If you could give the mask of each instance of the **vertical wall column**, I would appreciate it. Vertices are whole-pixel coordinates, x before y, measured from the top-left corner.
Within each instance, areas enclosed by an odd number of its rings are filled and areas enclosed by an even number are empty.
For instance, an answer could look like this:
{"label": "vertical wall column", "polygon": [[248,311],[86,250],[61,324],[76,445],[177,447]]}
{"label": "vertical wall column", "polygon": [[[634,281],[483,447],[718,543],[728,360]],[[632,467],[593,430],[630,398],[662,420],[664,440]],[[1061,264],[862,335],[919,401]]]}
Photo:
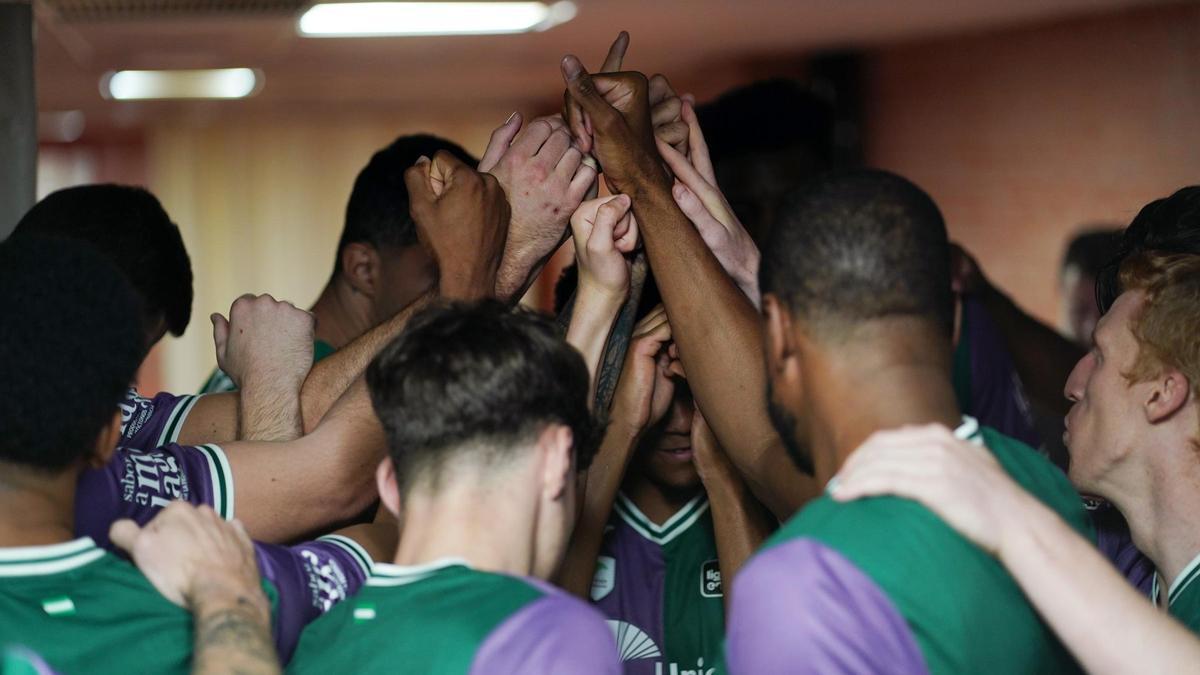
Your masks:
{"label": "vertical wall column", "polygon": [[8,236],[21,216],[34,204],[35,196],[37,139],[34,79],[33,10],[30,0],[0,0],[0,241]]}

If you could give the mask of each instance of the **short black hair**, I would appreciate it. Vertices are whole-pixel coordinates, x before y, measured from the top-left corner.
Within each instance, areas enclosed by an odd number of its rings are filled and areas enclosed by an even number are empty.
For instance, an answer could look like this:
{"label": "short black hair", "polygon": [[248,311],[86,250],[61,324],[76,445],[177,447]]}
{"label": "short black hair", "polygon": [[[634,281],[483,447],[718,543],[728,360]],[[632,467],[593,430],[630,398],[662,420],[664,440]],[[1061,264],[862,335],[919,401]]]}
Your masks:
{"label": "short black hair", "polygon": [[190,261],[178,227],[170,218],[154,195],[140,187],[111,184],[93,184],[62,189],[47,196],[29,210],[17,225],[13,235],[38,234],[66,237],[84,242],[103,254],[124,274],[141,298],[144,313],[141,319],[147,329],[153,328],[161,318],[172,335],[182,335],[190,321],[193,298],[193,276]]}
{"label": "short black hair", "polygon": [[376,152],[357,176],[346,209],[344,228],[338,244],[335,272],[341,269],[341,252],[349,243],[368,243],[376,248],[391,247],[408,247],[418,243],[415,224],[410,214],[410,206],[404,174],[422,155],[431,158],[440,150],[446,151],[470,166],[475,166],[479,161],[460,146],[448,140],[427,134],[401,136],[386,147]]}
{"label": "short black hair", "polygon": [[140,301],[129,282],[113,264],[91,246],[70,239],[26,235],[0,243],[0,364],[0,411],[0,461],[57,474],[93,450],[98,434],[112,419],[144,355],[145,339],[138,323]]}
{"label": "short black hair", "polygon": [[1168,197],[1155,200],[1143,207],[1127,228],[1122,236],[1114,257],[1101,271],[1097,278],[1096,290],[1098,307],[1105,313],[1122,292],[1119,281],[1120,264],[1127,258],[1142,251],[1155,251],[1170,253],[1200,254],[1200,186],[1188,186],[1177,191]]}
{"label": "short black hair", "polygon": [[712,161],[717,164],[732,157],[777,151],[784,147],[797,147],[810,154],[814,168],[827,168],[832,164],[834,152],[833,144],[835,119],[833,107],[797,80],[784,78],[772,78],[758,81],[729,90],[716,99],[697,107],[697,118],[704,130]]}
{"label": "short black hair", "polygon": [[1082,230],[1072,238],[1065,251],[1060,270],[1064,272],[1071,267],[1075,267],[1088,276],[1095,278],[1114,257],[1122,232],[1121,227],[1106,225],[1091,225]]}
{"label": "short black hair", "polygon": [[426,310],[414,317],[404,331],[373,360],[367,371],[367,382],[376,414],[382,422],[401,485],[410,487],[417,476],[432,474],[435,485],[442,467],[467,453],[490,458],[504,458],[523,443],[532,442],[547,424],[561,424],[572,430],[577,467],[587,468],[603,430],[589,409],[590,378],[582,356],[562,338],[560,330],[551,318],[525,309],[511,309],[496,300],[475,303],[455,303]]}
{"label": "short black hair", "polygon": [[763,294],[771,293],[796,313],[821,322],[831,319],[845,324],[898,315],[929,317],[950,336],[953,325],[953,300],[951,295],[948,239],[943,217],[931,198],[916,185],[897,175],[882,170],[858,169],[827,173],[787,196],[763,253],[759,279]]}

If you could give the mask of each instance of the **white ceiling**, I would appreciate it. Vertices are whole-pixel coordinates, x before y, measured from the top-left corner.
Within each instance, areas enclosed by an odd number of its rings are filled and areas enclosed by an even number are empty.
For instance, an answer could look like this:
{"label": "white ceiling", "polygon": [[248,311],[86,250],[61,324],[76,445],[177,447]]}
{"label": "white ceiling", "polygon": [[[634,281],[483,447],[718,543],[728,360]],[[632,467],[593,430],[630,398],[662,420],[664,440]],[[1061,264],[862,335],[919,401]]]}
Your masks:
{"label": "white ceiling", "polygon": [[793,61],[816,49],[872,46],[934,36],[1004,27],[1158,3],[1152,0],[579,0],[576,19],[542,33],[494,36],[344,39],[305,39],[295,35],[295,16],[216,15],[81,22],[64,21],[55,10],[51,0],[36,3],[38,23],[37,83],[41,110],[81,109],[88,115],[90,129],[136,128],[163,106],[214,105],[169,103],[124,104],[102,100],[97,82],[106,70],[128,68],[256,67],[266,74],[266,87],[251,101],[218,104],[232,109],[271,110],[298,106],[337,109],[368,106],[387,107],[549,103],[562,92],[556,64],[563,53],[577,52],[588,62],[597,61],[619,29],[629,29],[633,40],[626,66],[654,72],[684,73],[695,83],[734,64]]}

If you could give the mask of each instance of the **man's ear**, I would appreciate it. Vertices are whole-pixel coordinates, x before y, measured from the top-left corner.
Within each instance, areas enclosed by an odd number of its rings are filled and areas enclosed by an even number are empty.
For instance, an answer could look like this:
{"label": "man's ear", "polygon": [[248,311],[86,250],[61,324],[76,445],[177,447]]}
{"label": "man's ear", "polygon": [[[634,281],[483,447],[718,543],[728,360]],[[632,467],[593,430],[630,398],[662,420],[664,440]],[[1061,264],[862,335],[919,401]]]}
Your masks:
{"label": "man's ear", "polygon": [[788,360],[796,356],[796,347],[792,330],[792,324],[790,312],[774,294],[766,294],[763,298],[763,310],[767,327],[765,332],[767,365],[770,372],[775,374],[785,368]]}
{"label": "man's ear", "polygon": [[1191,395],[1191,384],[1183,373],[1173,368],[1166,368],[1154,382],[1144,406],[1147,421],[1153,425],[1168,419],[1189,402]]}
{"label": "man's ear", "polygon": [[377,465],[376,476],[377,488],[383,506],[391,513],[398,518],[400,517],[401,499],[394,464],[390,457],[386,457]]}
{"label": "man's ear", "polygon": [[121,435],[122,427],[122,411],[118,408],[111,420],[102,429],[91,452],[85,458],[86,465],[90,468],[97,469],[104,467],[110,462],[114,454]]}
{"label": "man's ear", "polygon": [[559,500],[568,494],[568,486],[576,479],[573,457],[573,434],[569,428],[560,424],[550,424],[542,431],[537,440],[538,450],[542,457],[542,468],[543,492],[547,500]]}
{"label": "man's ear", "polygon": [[374,298],[378,290],[381,273],[381,259],[378,250],[369,244],[362,242],[353,242],[346,245],[340,252],[341,272],[342,277],[351,288],[369,298]]}

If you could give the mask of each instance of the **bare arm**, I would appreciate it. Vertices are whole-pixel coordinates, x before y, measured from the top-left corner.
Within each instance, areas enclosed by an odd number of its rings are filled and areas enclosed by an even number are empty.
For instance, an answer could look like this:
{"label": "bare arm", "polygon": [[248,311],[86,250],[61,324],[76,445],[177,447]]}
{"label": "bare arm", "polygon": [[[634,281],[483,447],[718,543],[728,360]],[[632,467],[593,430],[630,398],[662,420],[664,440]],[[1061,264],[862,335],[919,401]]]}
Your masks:
{"label": "bare arm", "polygon": [[436,296],[436,291],[429,291],[420,296],[393,317],[368,331],[331,355],[320,361],[313,366],[300,391],[300,404],[305,432],[312,431],[338,399],[365,370],[368,364],[381,349],[402,332],[411,317],[429,305]]}
{"label": "bare arm", "polygon": [[629,213],[629,197],[617,196],[591,200],[581,205],[570,218],[579,275],[578,291],[565,339],[583,354],[591,377],[593,399],[595,395],[597,375],[614,322],[629,292],[631,267],[626,255],[632,252],[637,242],[637,228]]}
{"label": "bare arm", "polygon": [[753,495],[736,469],[724,454],[700,412],[696,411],[693,421],[692,440],[696,466],[708,496],[712,516],[723,589],[725,607],[729,607],[733,582],[738,571],[776,528],[779,523]]}
{"label": "bare arm", "polygon": [[956,291],[976,296],[982,302],[990,317],[999,329],[1013,359],[1013,365],[1033,403],[1040,409],[1053,414],[1064,415],[1069,411],[1070,404],[1063,394],[1063,389],[1072,369],[1085,354],[1082,348],[1022,310],[1014,301],[989,282],[975,260],[962,248],[953,246],[952,261]]}
{"label": "bare arm", "polygon": [[672,335],[665,311],[659,307],[644,318],[635,329],[614,401],[610,422],[601,446],[586,473],[578,520],[559,575],[559,585],[582,598],[588,598],[598,556],[616,495],[628,465],[644,431],[665,415],[675,393],[666,346]]}
{"label": "bare arm", "polygon": [[194,446],[210,443],[224,444],[239,439],[240,396],[238,392],[225,393],[205,394],[196,399],[196,403],[188,414],[179,433],[177,442],[181,445]]}
{"label": "bare arm", "polygon": [[195,633],[192,675],[222,675],[233,673],[240,675],[270,675],[282,672],[271,636],[270,610],[265,597],[254,599],[248,595],[206,594],[198,598],[193,607]]}
{"label": "bare arm", "polygon": [[1002,469],[988,450],[957,439],[944,427],[926,426],[877,433],[850,456],[837,477],[833,497],[843,501],[887,493],[918,501],[975,544],[999,558],[1040,614],[1089,673],[1114,674],[1133,672],[1176,673],[1192,672],[1200,658],[1200,640],[1175,620],[1154,608],[1147,598],[1136,591],[1095,548],[1052,511],[1014,482]]}
{"label": "bare arm", "polygon": [[[644,77],[628,74],[590,78],[572,56],[564,61],[564,72],[573,98],[583,106],[593,123],[597,155],[610,185],[631,196],[647,255],[675,331],[680,356],[699,407],[705,410],[714,433],[756,494],[780,520],[785,519],[817,491],[814,481],[792,465],[767,415],[761,332],[758,314],[741,290],[734,284],[675,201],[649,128]],[[606,99],[631,102],[638,108],[618,111]]]}
{"label": "bare arm", "polygon": [[290,442],[237,442],[223,446],[233,476],[235,513],[255,539],[275,543],[285,543],[309,535],[322,533],[322,529],[357,516],[375,500],[374,470],[384,455],[385,442],[382,429],[372,409],[365,383],[360,377],[340,399],[312,433]]}

